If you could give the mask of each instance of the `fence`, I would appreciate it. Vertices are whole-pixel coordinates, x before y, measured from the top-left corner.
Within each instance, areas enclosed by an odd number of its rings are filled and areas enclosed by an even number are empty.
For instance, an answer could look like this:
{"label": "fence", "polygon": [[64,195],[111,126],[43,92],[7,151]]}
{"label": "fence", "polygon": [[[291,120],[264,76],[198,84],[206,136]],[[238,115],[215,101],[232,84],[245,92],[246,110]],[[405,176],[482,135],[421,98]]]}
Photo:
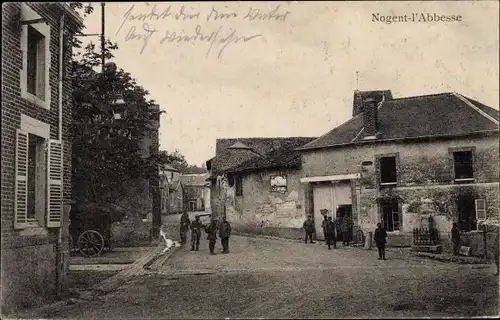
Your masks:
{"label": "fence", "polygon": [[437,229],[433,228],[430,229],[426,228],[414,228],[413,231],[413,244],[417,246],[428,245],[438,245],[440,241],[439,237],[439,233]]}

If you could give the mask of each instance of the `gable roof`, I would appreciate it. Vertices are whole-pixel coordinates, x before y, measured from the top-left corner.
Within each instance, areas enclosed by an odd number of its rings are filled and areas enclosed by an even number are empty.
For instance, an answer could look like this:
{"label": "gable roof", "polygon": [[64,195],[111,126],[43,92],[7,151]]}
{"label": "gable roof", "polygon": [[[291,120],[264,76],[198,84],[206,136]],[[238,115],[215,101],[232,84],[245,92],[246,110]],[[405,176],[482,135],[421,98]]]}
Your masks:
{"label": "gable roof", "polygon": [[277,148],[263,156],[248,160],[226,171],[233,173],[275,168],[293,168],[300,167],[301,161],[300,153],[294,149],[309,143],[317,138],[307,138],[300,137],[296,138],[292,138],[285,141]]}
{"label": "gable roof", "polygon": [[[260,158],[279,157],[279,150],[290,150],[309,142],[316,138],[298,137],[285,137],[283,138],[241,138],[217,139],[216,146],[216,156],[211,159],[211,167],[212,177],[220,173],[227,172],[236,168],[241,164],[259,160],[258,165],[265,165],[265,161]],[[238,142],[249,148],[229,148]],[[274,163],[278,164],[278,159],[274,159]],[[284,162],[292,161],[288,158]],[[289,157],[294,157],[289,154]],[[266,166],[271,165],[266,163]],[[295,154],[294,156],[299,156]]]}
{"label": "gable roof", "polygon": [[439,94],[394,99],[383,102],[378,111],[379,134],[375,140],[363,140],[366,136],[363,129],[363,113],[359,114],[315,140],[297,149],[298,150],[305,150],[355,144],[359,142],[405,139],[412,138],[450,136],[458,136],[481,132],[499,130],[499,111],[456,93],[443,93]]}

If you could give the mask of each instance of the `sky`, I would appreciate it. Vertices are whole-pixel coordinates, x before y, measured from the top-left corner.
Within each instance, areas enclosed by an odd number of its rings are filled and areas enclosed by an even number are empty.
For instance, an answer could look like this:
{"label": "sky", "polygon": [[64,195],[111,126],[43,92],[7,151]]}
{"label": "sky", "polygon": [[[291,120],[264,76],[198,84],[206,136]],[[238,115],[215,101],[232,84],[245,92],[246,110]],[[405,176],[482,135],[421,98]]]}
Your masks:
{"label": "sky", "polygon": [[[352,113],[353,90],[391,90],[394,98],[446,92],[457,92],[498,109],[499,87],[499,3],[495,1],[398,2],[344,1],[330,2],[234,2],[106,3],[106,37],[119,45],[114,62],[134,77],[166,113],[160,120],[160,149],[172,152],[177,148],[190,164],[200,165],[215,155],[216,138],[261,137],[320,136],[349,119]],[[101,29],[101,7],[95,2],[95,12],[85,20],[86,33],[99,33]],[[429,21],[445,15],[454,21]],[[394,15],[397,22],[384,23]],[[100,41],[88,36],[85,41]]]}

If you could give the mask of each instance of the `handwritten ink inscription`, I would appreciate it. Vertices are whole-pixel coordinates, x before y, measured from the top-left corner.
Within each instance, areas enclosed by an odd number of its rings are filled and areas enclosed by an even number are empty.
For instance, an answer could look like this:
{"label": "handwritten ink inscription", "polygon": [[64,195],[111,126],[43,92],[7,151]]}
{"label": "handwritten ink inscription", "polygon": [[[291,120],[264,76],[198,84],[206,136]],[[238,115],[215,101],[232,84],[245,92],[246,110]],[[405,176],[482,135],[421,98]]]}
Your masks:
{"label": "handwritten ink inscription", "polygon": [[[268,11],[256,8],[249,8],[242,12],[231,11],[226,5],[222,8],[214,6],[205,12],[201,12],[183,5],[177,8],[170,5],[163,8],[159,5],[155,4],[149,7],[147,11],[137,12],[135,4],[132,4],[125,13],[116,34],[120,33],[124,28],[125,41],[138,41],[141,45],[140,54],[144,52],[150,43],[155,43],[161,45],[167,45],[171,43],[190,43],[196,45],[206,45],[206,57],[215,52],[216,58],[220,59],[228,46],[242,44],[264,37],[261,33],[242,32],[231,26],[231,22],[237,20],[246,21],[249,25],[258,21],[285,21],[291,12],[281,8],[281,4]],[[195,26],[185,23],[190,21],[200,21]],[[214,27],[212,23],[220,23]],[[211,27],[206,26],[210,22]]]}

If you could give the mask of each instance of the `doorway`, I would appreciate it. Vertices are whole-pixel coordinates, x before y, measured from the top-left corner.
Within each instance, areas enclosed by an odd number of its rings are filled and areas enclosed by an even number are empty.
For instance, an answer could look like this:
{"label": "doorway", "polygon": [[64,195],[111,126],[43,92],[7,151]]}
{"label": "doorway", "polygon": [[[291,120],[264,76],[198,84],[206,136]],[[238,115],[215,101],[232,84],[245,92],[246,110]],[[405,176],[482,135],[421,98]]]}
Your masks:
{"label": "doorway", "polygon": [[382,218],[385,230],[389,232],[399,231],[401,226],[401,218],[399,211],[398,200],[395,198],[391,199],[383,200],[381,203]]}
{"label": "doorway", "polygon": [[[313,202],[316,237],[319,241],[324,239],[323,231],[321,224],[324,218],[322,210],[328,210],[328,215],[335,219],[337,218],[339,214],[343,215],[348,214],[352,217],[352,203],[351,186],[350,181],[338,181],[334,183],[327,181],[329,182],[315,183],[313,187]],[[341,211],[337,211],[339,207]]]}
{"label": "doorway", "polygon": [[475,200],[473,196],[469,194],[460,195],[456,201],[457,208],[459,221],[458,222],[460,230],[466,232],[470,231],[477,230],[477,224],[475,204]]}
{"label": "doorway", "polygon": [[[337,226],[336,224],[337,230],[336,235],[337,241],[341,241],[342,239],[342,235],[341,222],[346,218],[350,218],[350,221],[353,222],[352,211],[352,205],[350,204],[342,204],[344,205],[339,205],[337,208],[336,217],[336,221],[338,221]],[[348,232],[348,238],[350,242],[353,238],[353,228],[351,227]]]}

